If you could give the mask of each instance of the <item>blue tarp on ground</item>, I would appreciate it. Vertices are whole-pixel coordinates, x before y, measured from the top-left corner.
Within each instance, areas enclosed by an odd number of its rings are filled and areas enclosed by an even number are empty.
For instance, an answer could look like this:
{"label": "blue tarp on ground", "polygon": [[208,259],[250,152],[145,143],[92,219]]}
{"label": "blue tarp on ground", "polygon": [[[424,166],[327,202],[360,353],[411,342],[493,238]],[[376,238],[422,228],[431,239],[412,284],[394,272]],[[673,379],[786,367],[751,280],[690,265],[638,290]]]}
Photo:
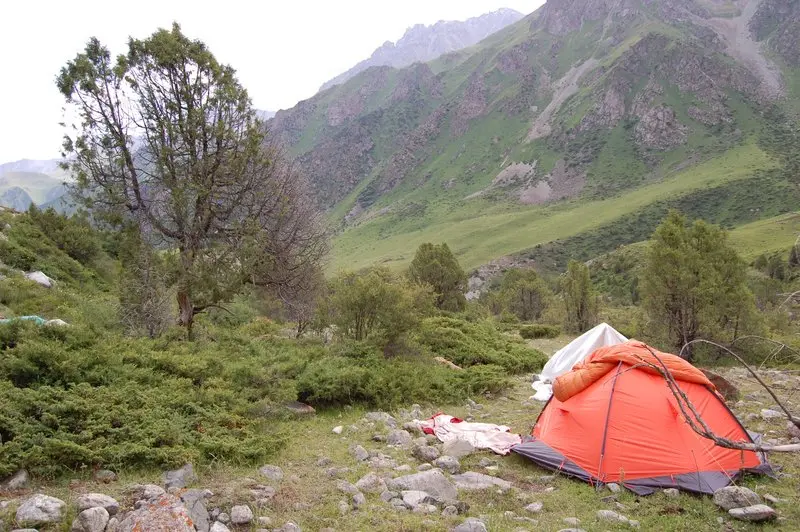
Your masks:
{"label": "blue tarp on ground", "polygon": [[16,317],[4,319],[0,319],[0,324],[5,324],[20,320],[30,321],[34,321],[38,325],[45,325],[47,321],[43,318],[39,316],[32,315],[30,316],[26,316]]}

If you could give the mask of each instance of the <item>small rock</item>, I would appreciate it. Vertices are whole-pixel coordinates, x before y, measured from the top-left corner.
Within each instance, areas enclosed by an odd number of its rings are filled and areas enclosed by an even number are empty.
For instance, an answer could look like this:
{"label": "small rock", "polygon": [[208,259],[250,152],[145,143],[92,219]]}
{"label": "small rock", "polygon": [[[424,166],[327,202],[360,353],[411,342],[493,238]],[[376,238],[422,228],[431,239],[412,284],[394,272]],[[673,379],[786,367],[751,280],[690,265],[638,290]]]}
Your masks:
{"label": "small rock", "polygon": [[398,496],[397,492],[386,490],[380,494],[380,497],[382,501],[387,502],[391,501],[393,499],[398,497]]}
{"label": "small rock", "polygon": [[279,528],[273,532],[302,532],[302,530],[296,523],[289,521]]}
{"label": "small rock", "polygon": [[339,480],[336,484],[337,489],[341,492],[351,494],[359,493],[359,489],[354,485],[348,482],[343,480]]}
{"label": "small rock", "polygon": [[316,464],[319,467],[324,467],[329,465],[332,464],[332,460],[328,457],[321,457],[317,459]]}
{"label": "small rock", "polygon": [[337,468],[333,467],[335,468],[330,468],[326,469],[326,474],[331,478],[336,478],[342,476],[350,471],[349,468]]}
{"label": "small rock", "polygon": [[787,431],[790,438],[800,438],[800,428],[791,421],[787,421]]}
{"label": "small rock", "polygon": [[347,515],[351,510],[351,505],[345,500],[340,500],[338,504],[338,507],[340,515],[343,516]]}
{"label": "small rock", "polygon": [[372,422],[381,422],[391,427],[396,427],[397,423],[394,417],[384,412],[370,412],[365,415],[365,420]]}
{"label": "small rock", "polygon": [[616,483],[609,483],[605,486],[613,493],[619,493],[621,490],[620,486]]}
{"label": "small rock", "polygon": [[488,532],[486,525],[481,521],[475,518],[469,518],[453,529],[453,532]]}
{"label": "small rock", "polygon": [[29,480],[29,475],[25,469],[20,470],[0,485],[0,491],[12,491],[24,489],[28,486]]}
{"label": "small rock", "polygon": [[453,517],[458,515],[458,509],[454,506],[450,505],[445,507],[442,511],[442,516],[445,517]]}
{"label": "small rock", "polygon": [[332,429],[332,432],[337,435],[342,434],[343,430],[343,426],[337,426]]}
{"label": "small rock", "polygon": [[210,529],[210,532],[230,532],[230,529],[224,524],[218,521],[214,522]]}
{"label": "small rock", "polygon": [[71,532],[102,532],[105,530],[110,518],[109,513],[104,507],[93,507],[88,509],[81,511],[72,524],[71,528]]}
{"label": "small rock", "polygon": [[369,473],[356,482],[355,487],[359,490],[368,493],[380,493],[386,491],[386,484],[384,480],[373,473]]}
{"label": "small rock", "polygon": [[440,456],[440,452],[437,448],[430,446],[420,446],[415,448],[412,453],[414,457],[423,462],[432,462]]}
{"label": "small rock", "polygon": [[777,419],[786,417],[784,413],[776,410],[770,409],[762,409],[760,413],[762,419],[766,420],[770,420]]}
{"label": "small rock", "polygon": [[578,526],[580,523],[580,519],[579,519],[575,517],[567,517],[562,520],[563,523],[570,526]]}
{"label": "small rock", "polygon": [[479,473],[470,471],[459,475],[454,475],[452,478],[458,488],[470,491],[475,490],[481,490],[493,488],[499,488],[503,491],[507,491],[512,487],[511,483],[502,479]]}
{"label": "small rock", "polygon": [[173,488],[183,488],[197,480],[197,478],[193,470],[192,464],[187,464],[179,469],[171,471],[165,472],[163,476],[163,482],[166,489]]}
{"label": "small rock", "polygon": [[456,500],[458,496],[457,489],[444,475],[439,469],[433,469],[432,470],[396,478],[388,481],[389,488],[395,490],[409,490],[424,491],[433,497],[440,500]]}
{"label": "small rock", "polygon": [[401,472],[407,472],[412,470],[411,466],[407,464],[403,464],[394,468],[394,471]]}
{"label": "small rock", "polygon": [[405,504],[412,509],[420,505],[430,503],[428,502],[433,502],[433,498],[427,493],[423,491],[415,490],[406,490],[402,492],[402,499]]}
{"label": "small rock", "polygon": [[106,484],[117,481],[117,475],[115,472],[108,470],[98,470],[94,475],[95,480],[102,483]]}
{"label": "small rock", "polygon": [[557,489],[554,487],[548,487],[543,490],[544,493],[551,493],[555,491]]}
{"label": "small rock", "polygon": [[443,454],[457,458],[462,458],[475,452],[475,448],[470,442],[463,440],[449,440],[443,444]]}
{"label": "small rock", "polygon": [[751,490],[747,488],[739,486],[727,486],[715,491],[713,498],[714,503],[725,510],[729,510],[735,508],[740,508],[760,504],[761,500],[760,496]]}
{"label": "small rock", "polygon": [[543,507],[543,503],[541,502],[535,502],[530,504],[525,507],[525,510],[531,513],[539,513],[542,511]]}
{"label": "small rock", "polygon": [[258,518],[258,524],[263,527],[267,527],[272,525],[272,520],[270,517],[266,516],[261,516],[259,517]]}
{"label": "small rock", "polygon": [[217,517],[217,520],[225,524],[231,523],[231,519],[229,514],[224,512],[220,512]]}
{"label": "small rock", "polygon": [[633,527],[638,527],[638,521],[633,521],[626,517],[616,512],[609,510],[599,510],[596,514],[597,518],[601,520],[624,523],[629,525]]}
{"label": "small rock", "polygon": [[89,493],[78,496],[76,503],[79,512],[92,508],[101,507],[105,509],[111,517],[119,512],[119,503],[111,497],[100,493]]}
{"label": "small rock", "polygon": [[486,458],[482,458],[479,462],[479,467],[487,468],[489,467],[496,466],[497,462],[493,460]]}
{"label": "small rock", "polygon": [[16,512],[16,521],[21,524],[28,525],[32,525],[52,523],[56,523],[62,520],[66,503],[59,499],[42,494],[36,494],[24,501]]}
{"label": "small rock", "polygon": [[538,477],[539,482],[546,483],[548,483],[554,481],[556,477],[555,475],[542,475]]}
{"label": "small rock", "polygon": [[358,461],[361,462],[365,461],[369,458],[369,454],[363,446],[359,445],[354,445],[356,446],[351,447],[350,452],[353,457]]}
{"label": "small rock", "polygon": [[434,459],[433,465],[451,474],[456,474],[460,472],[461,466],[459,461],[454,457],[444,455],[446,456],[441,456],[435,460]]}
{"label": "small rock", "polygon": [[252,522],[254,516],[252,511],[249,506],[243,505],[232,506],[231,513],[231,523],[234,525],[246,525]]}
{"label": "small rock", "polygon": [[432,465],[428,463],[424,463],[420,465],[419,465],[417,469],[418,471],[423,472],[433,469]]}
{"label": "small rock", "polygon": [[366,504],[366,498],[364,494],[359,492],[353,495],[353,504],[356,509],[360,508]]}
{"label": "small rock", "polygon": [[775,519],[777,516],[777,512],[769,506],[762,504],[758,504],[739,508],[733,508],[728,510],[729,515],[734,518],[740,520],[754,522],[760,522]]}
{"label": "small rock", "polygon": [[669,488],[663,490],[664,495],[671,498],[675,498],[679,496],[680,494],[679,490],[675,488]]}
{"label": "small rock", "polygon": [[120,523],[117,517],[111,517],[106,527],[105,532],[118,532],[120,524]]}
{"label": "small rock", "polygon": [[387,438],[384,435],[380,434],[374,434],[372,437],[372,441],[380,443],[385,442]]}
{"label": "small rock", "polygon": [[784,501],[770,494],[766,494],[762,497],[767,501],[773,504],[778,504]]}
{"label": "small rock", "polygon": [[263,476],[274,482],[279,482],[283,479],[284,475],[283,471],[280,467],[272,465],[265,465],[259,468],[259,473]]}
{"label": "small rock", "polygon": [[296,401],[290,401],[283,404],[284,408],[290,412],[298,416],[306,416],[315,414],[315,409],[309,405]]}
{"label": "small rock", "polygon": [[412,440],[412,436],[408,431],[404,430],[395,430],[390,432],[386,439],[387,444],[395,446],[402,446],[410,444]]}
{"label": "small rock", "polygon": [[418,424],[414,422],[407,422],[402,425],[402,428],[412,434],[418,434],[422,433],[422,430]]}

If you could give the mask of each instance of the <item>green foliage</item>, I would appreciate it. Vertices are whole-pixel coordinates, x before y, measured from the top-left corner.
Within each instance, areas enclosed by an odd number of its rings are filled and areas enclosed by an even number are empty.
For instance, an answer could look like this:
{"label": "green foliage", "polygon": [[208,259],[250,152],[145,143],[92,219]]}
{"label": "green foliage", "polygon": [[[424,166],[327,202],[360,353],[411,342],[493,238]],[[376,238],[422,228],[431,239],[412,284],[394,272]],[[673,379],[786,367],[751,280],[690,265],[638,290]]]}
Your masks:
{"label": "green foliage", "polygon": [[552,295],[547,283],[532,269],[510,269],[504,276],[500,289],[499,296],[505,310],[513,314],[522,321],[535,321],[540,319],[550,303]]}
{"label": "green foliage", "polygon": [[754,306],[752,293],[746,287],[746,265],[728,244],[726,234],[719,228],[698,220],[691,224],[679,213],[672,211],[654,233],[647,255],[647,263],[642,280],[643,305],[654,328],[662,331],[672,348],[678,351],[687,343],[701,336],[725,342],[731,341],[752,323]]}
{"label": "green foliage", "polygon": [[470,322],[448,317],[435,317],[424,320],[416,337],[417,341],[435,356],[442,357],[462,367],[468,367],[478,365],[497,365],[512,373],[518,373],[526,371],[535,371],[541,369],[547,360],[547,356],[537,350],[529,348],[517,339],[498,331],[491,321]]}
{"label": "green foliage", "polygon": [[566,313],[565,329],[572,332],[581,333],[589,329],[595,323],[597,310],[597,298],[591,280],[588,267],[583,263],[573,260],[569,262],[567,272],[561,277],[561,287],[563,300]]}
{"label": "green foliage", "polygon": [[430,285],[436,295],[436,305],[439,309],[449,311],[462,311],[467,303],[464,294],[467,284],[467,276],[445,242],[439,245],[425,243],[418,248],[409,268],[408,274],[413,283]]}
{"label": "green foliage", "polygon": [[57,213],[54,209],[50,208],[43,211],[38,209],[34,204],[27,211],[28,218],[61,250],[69,256],[84,265],[88,264],[101,253],[101,244],[96,231],[92,229],[86,216],[75,215],[68,217]]}
{"label": "green foliage", "polygon": [[559,327],[537,324],[533,324],[531,325],[525,325],[519,328],[520,336],[525,339],[537,339],[546,338],[550,339],[558,337],[561,333],[561,329]]}
{"label": "green foliage", "polygon": [[417,326],[421,318],[432,311],[433,295],[428,287],[413,284],[385,268],[376,267],[361,273],[344,273],[332,281],[329,288],[329,298],[321,309],[323,323],[333,323],[340,336],[358,341],[369,340],[377,345],[384,347],[399,340],[403,335]]}

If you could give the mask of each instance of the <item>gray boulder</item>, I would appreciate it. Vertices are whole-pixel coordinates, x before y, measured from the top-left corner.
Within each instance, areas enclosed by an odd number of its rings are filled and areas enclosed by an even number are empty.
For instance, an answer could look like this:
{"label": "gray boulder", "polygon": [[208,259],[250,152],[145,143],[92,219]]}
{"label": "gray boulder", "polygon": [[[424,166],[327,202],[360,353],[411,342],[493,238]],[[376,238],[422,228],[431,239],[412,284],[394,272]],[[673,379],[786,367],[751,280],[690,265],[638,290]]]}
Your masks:
{"label": "gray boulder", "polygon": [[354,494],[359,492],[359,489],[355,485],[343,480],[339,480],[336,482],[336,486],[339,491],[348,494]]}
{"label": "gray boulder", "polygon": [[187,510],[176,496],[165,494],[153,500],[141,500],[142,504],[135,510],[127,514],[119,525],[118,532],[138,532],[148,530],[161,530],[173,532],[195,532],[195,528]]}
{"label": "gray boulder", "polygon": [[475,452],[475,448],[470,442],[462,440],[451,440],[443,443],[443,454],[457,458],[462,458]]}
{"label": "gray boulder", "polygon": [[356,445],[350,448],[351,455],[358,461],[361,462],[365,461],[369,458],[369,454],[363,446],[359,445]]}
{"label": "gray boulder", "polygon": [[453,532],[488,532],[486,525],[481,521],[475,518],[469,518],[453,529]]}
{"label": "gray boulder", "polygon": [[0,490],[5,491],[12,491],[24,489],[28,486],[29,480],[29,475],[25,469],[20,470],[0,485]]}
{"label": "gray boulder", "polygon": [[408,431],[404,430],[395,430],[390,432],[386,439],[388,445],[398,446],[402,446],[410,444],[412,440],[412,436]]}
{"label": "gray boulder", "polygon": [[207,490],[191,489],[180,494],[181,501],[186,508],[196,528],[200,532],[208,532],[210,529],[211,520],[206,507],[206,499],[211,496],[211,492]]}
{"label": "gray boulder", "polygon": [[444,455],[434,460],[433,465],[451,474],[456,474],[460,472],[461,466],[460,462],[455,457]]}
{"label": "gray boulder", "polygon": [[469,491],[490,489],[493,488],[498,488],[503,491],[507,491],[512,487],[511,483],[502,479],[479,473],[470,471],[462,474],[453,476],[453,480],[458,488]]}
{"label": "gray boulder", "polygon": [[191,483],[196,481],[197,478],[194,472],[192,464],[187,464],[179,469],[171,471],[165,472],[163,476],[163,482],[166,489],[173,488],[184,488]]}
{"label": "gray boulder", "polygon": [[429,504],[436,501],[427,492],[416,490],[404,490],[401,495],[403,502],[412,509],[423,504]]}
{"label": "gray boulder", "polygon": [[259,469],[259,473],[270,480],[275,482],[279,482],[283,479],[284,475],[282,470],[280,467],[272,465],[264,465]]}
{"label": "gray boulder", "polygon": [[165,490],[159,486],[153,484],[139,485],[141,484],[136,484],[125,490],[131,493],[135,501],[156,499],[165,494]]}
{"label": "gray boulder", "polygon": [[758,504],[740,508],[733,508],[728,511],[729,515],[734,518],[740,520],[754,522],[760,522],[775,519],[777,516],[777,512],[770,507],[764,504]]}
{"label": "gray boulder", "polygon": [[357,481],[355,485],[357,489],[363,492],[376,494],[386,491],[386,485],[385,481],[374,473],[369,473]]}
{"label": "gray boulder", "polygon": [[108,523],[110,518],[109,513],[104,507],[93,507],[80,512],[73,522],[71,528],[71,532],[104,532]]}
{"label": "gray boulder", "polygon": [[61,522],[63,518],[66,503],[59,499],[42,494],[35,494],[23,502],[17,510],[16,515],[16,521],[21,524],[26,525],[35,525]]}
{"label": "gray boulder", "polygon": [[80,495],[77,499],[76,504],[79,512],[98,507],[104,508],[110,516],[116,515],[118,513],[120,506],[116,500],[110,496],[99,493],[88,493]]}
{"label": "gray boulder", "polygon": [[735,508],[741,508],[760,504],[762,502],[760,496],[751,490],[747,488],[739,486],[728,486],[715,491],[713,496],[713,500],[715,504],[725,510],[729,510]]}
{"label": "gray boulder", "polygon": [[440,456],[440,452],[437,448],[430,446],[419,446],[413,449],[413,456],[419,460],[423,462],[432,462]]}
{"label": "gray boulder", "polygon": [[243,505],[238,505],[232,507],[230,515],[231,517],[231,523],[236,526],[243,525],[247,525],[251,523],[254,519],[254,515],[252,511],[249,506]]}
{"label": "gray boulder", "polygon": [[393,490],[410,490],[423,491],[435,498],[441,500],[456,500],[458,495],[456,487],[445,477],[441,470],[437,469],[431,469],[431,470],[392,479],[388,482],[388,487]]}

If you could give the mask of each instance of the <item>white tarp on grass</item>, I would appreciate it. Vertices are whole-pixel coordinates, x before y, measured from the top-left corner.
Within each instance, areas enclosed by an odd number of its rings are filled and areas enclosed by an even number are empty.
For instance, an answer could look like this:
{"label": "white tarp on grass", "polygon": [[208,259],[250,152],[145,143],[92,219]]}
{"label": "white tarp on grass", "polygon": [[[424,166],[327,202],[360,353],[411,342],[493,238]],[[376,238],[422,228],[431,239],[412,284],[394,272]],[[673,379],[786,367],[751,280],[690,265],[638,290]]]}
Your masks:
{"label": "white tarp on grass", "polygon": [[606,323],[601,323],[577,338],[558,351],[552,356],[544,367],[536,382],[531,385],[536,391],[533,400],[546,401],[552,396],[552,382],[559,376],[570,371],[575,364],[582,361],[597,349],[601,347],[627,342],[627,338]]}

